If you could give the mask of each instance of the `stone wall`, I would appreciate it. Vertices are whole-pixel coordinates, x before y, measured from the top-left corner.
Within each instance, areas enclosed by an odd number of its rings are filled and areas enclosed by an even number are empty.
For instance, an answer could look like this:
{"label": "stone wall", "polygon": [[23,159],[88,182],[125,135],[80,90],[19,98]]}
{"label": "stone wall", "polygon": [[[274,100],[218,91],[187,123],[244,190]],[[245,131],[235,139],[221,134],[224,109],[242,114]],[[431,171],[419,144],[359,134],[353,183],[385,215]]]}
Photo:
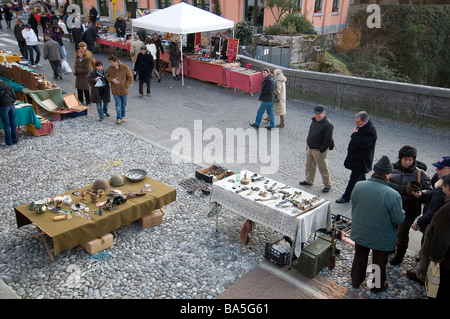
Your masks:
{"label": "stone wall", "polygon": [[364,78],[284,68],[244,56],[240,56],[241,65],[252,63],[252,68],[261,69],[266,66],[273,71],[277,68],[281,69],[287,78],[286,88],[288,98],[323,105],[330,108],[352,112],[363,110],[367,111],[370,115],[389,120],[406,123],[414,127],[427,128],[450,132],[450,89]]}

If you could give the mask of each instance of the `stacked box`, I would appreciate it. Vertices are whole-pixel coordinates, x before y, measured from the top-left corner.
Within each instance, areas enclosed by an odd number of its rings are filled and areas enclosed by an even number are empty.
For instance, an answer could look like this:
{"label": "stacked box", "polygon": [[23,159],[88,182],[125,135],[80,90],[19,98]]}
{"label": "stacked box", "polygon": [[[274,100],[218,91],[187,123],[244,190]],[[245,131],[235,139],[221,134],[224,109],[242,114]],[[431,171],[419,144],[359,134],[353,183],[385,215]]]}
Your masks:
{"label": "stacked box", "polygon": [[153,211],[147,216],[141,217],[138,221],[139,226],[144,229],[147,228],[157,225],[161,224],[163,220],[163,215],[160,209],[158,209]]}
{"label": "stacked box", "polygon": [[316,276],[323,268],[327,266],[328,259],[331,253],[331,238],[324,236],[320,236],[307,246],[303,248],[300,256],[297,261],[297,271],[303,275],[307,277],[312,278]]}
{"label": "stacked box", "polygon": [[93,255],[105,249],[109,248],[113,246],[113,235],[110,233],[107,234],[98,238],[82,244],[81,245],[89,254]]}

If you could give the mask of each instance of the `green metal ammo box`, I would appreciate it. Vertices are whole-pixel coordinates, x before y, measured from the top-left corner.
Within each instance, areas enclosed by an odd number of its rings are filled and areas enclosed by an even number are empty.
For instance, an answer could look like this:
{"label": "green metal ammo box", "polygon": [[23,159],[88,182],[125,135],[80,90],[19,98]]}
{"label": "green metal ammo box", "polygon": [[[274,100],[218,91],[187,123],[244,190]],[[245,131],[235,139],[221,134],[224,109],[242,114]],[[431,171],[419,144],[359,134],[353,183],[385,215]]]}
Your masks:
{"label": "green metal ammo box", "polygon": [[303,248],[300,256],[297,261],[297,271],[303,275],[307,277],[312,278],[318,274],[323,268],[327,266],[328,259],[331,253],[331,238],[324,236],[320,236],[308,245]]}

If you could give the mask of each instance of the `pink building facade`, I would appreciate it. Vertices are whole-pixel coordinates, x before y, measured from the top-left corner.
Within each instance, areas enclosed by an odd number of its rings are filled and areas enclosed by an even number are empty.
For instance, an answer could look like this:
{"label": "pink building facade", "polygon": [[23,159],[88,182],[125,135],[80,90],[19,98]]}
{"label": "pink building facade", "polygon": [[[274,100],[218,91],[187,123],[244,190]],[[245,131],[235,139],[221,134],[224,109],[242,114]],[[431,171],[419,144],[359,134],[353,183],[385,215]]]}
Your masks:
{"label": "pink building facade", "polygon": [[[307,15],[308,18],[313,24],[319,34],[326,34],[335,33],[344,28],[346,22],[348,7],[351,0],[297,0],[297,5],[300,9],[298,13]],[[250,21],[261,31],[263,27],[275,24],[275,19],[270,9],[265,7],[263,0],[219,0],[221,16],[236,22],[246,19]],[[114,4],[117,16],[121,15],[135,18],[135,13],[137,8],[161,9],[174,4],[180,3],[182,0],[75,0],[76,3],[82,1],[86,12],[87,12],[92,4],[96,7],[101,17],[105,17],[114,18]],[[184,0],[186,2],[190,4],[204,9],[213,12],[213,4],[214,0]]]}

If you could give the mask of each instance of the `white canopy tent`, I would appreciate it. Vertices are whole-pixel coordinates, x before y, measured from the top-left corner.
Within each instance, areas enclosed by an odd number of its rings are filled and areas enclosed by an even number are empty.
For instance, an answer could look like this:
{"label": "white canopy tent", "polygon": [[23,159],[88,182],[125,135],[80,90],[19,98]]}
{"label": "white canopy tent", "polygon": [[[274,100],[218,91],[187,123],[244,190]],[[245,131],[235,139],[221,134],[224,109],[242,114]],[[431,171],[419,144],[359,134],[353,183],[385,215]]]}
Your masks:
{"label": "white canopy tent", "polygon": [[[134,27],[144,28],[145,29],[171,33],[182,35],[193,33],[220,30],[231,28],[234,28],[234,22],[197,7],[196,7],[183,2],[177,4],[136,19],[132,19],[132,33]],[[183,65],[183,57],[181,61],[182,75],[182,83],[184,86]],[[180,46],[182,57],[182,42]]]}

